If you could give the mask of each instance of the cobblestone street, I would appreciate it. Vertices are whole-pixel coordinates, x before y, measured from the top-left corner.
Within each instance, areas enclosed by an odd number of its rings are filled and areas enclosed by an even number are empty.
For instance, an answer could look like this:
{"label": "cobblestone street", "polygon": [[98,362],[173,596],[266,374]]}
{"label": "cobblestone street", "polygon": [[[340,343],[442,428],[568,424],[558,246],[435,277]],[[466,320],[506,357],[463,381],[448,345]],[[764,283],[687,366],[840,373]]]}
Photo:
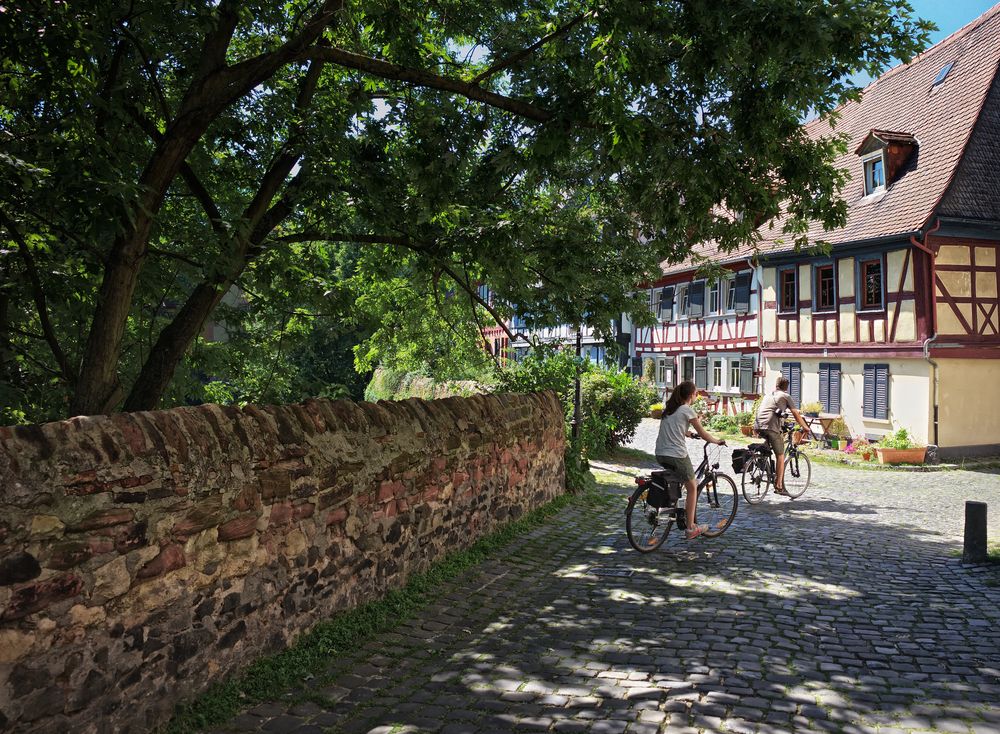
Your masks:
{"label": "cobblestone street", "polygon": [[[622,732],[841,732],[845,734],[915,732],[1000,733],[1000,567],[965,567],[959,561],[964,500],[977,499],[990,503],[990,537],[1000,539],[1000,477],[995,473],[958,471],[930,473],[879,472],[814,466],[812,487],[795,502],[770,496],[758,507],[741,502],[735,523],[721,539],[686,542],[676,530],[661,550],[644,556],[631,550],[624,534],[625,484],[602,483],[607,502],[578,505],[511,545],[505,554],[450,583],[436,605],[332,666],[329,679],[304,682],[304,690],[324,695],[328,703],[264,703],[239,716],[219,731],[317,732],[504,732],[522,730],[615,734]],[[638,469],[611,465],[599,477],[632,475]],[[729,469],[728,450],[723,449],[722,468]],[[701,442],[690,442],[700,460]]]}

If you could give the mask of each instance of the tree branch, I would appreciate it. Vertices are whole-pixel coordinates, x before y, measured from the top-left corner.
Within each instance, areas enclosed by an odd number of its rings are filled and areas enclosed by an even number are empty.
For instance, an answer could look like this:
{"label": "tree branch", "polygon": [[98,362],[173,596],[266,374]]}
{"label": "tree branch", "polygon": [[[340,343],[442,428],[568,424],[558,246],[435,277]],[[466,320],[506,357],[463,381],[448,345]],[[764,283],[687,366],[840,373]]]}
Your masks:
{"label": "tree branch", "polygon": [[8,231],[17,244],[23,261],[32,285],[33,296],[44,336],[65,380],[72,386],[76,380],[76,374],[59,344],[56,334],[49,317],[45,293],[31,252],[21,233],[14,223],[4,212],[0,209],[0,222]]}
{"label": "tree branch", "polygon": [[473,83],[442,76],[423,70],[411,68],[333,47],[323,47],[313,46],[303,52],[300,58],[319,59],[347,68],[355,69],[381,78],[395,80],[421,87],[456,93],[465,97],[537,122],[546,122],[554,118],[554,114],[533,104],[488,91]]}
{"label": "tree branch", "polygon": [[500,60],[472,79],[471,83],[477,85],[496,74],[518,63],[551,41],[563,36],[587,18],[596,15],[596,11],[588,11],[577,16],[568,22],[537,41],[533,44]]}

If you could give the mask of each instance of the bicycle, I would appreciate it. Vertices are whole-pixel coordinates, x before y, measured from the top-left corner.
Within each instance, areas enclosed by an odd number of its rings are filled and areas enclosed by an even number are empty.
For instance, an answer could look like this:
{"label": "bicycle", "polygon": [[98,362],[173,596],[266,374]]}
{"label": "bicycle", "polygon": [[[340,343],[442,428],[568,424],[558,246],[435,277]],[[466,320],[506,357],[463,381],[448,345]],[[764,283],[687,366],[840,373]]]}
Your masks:
{"label": "bicycle", "polygon": [[[746,450],[733,452],[733,471],[740,471],[739,465],[741,464],[741,489],[744,499],[750,504],[759,504],[767,494],[774,483],[776,469],[772,449],[767,442],[749,445]],[[808,488],[811,477],[811,463],[809,458],[793,439],[795,423],[783,422],[782,431],[785,436],[785,461],[783,483],[786,495],[791,499],[799,498]]]}
{"label": "bicycle", "polygon": [[[679,529],[686,530],[685,506],[677,504],[683,492],[683,480],[671,470],[653,471],[649,476],[636,477],[637,488],[629,498],[626,510],[626,533],[632,548],[643,553],[651,552],[661,547],[675,523]],[[718,472],[719,462],[709,459],[709,444],[705,442],[703,459],[696,472],[696,479],[702,479],[698,485],[698,502],[696,506],[696,522],[707,522],[709,529],[702,534],[711,539],[721,536],[734,520],[738,507],[738,491],[734,480],[725,473]]]}

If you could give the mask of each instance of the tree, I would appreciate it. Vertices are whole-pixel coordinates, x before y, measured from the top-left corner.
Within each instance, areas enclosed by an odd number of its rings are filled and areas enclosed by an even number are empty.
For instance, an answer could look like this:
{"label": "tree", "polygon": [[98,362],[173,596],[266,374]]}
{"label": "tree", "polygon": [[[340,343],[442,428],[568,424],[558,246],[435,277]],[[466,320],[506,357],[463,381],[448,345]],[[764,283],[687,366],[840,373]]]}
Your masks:
{"label": "tree", "polygon": [[[344,286],[328,254],[344,245],[357,252],[358,269],[348,277],[365,295],[401,277],[425,304],[467,299],[482,313],[500,317],[515,304],[539,323],[581,320],[603,328],[620,311],[641,311],[632,289],[665,259],[681,259],[694,241],[713,240],[724,250],[754,239],[753,224],[787,211],[789,236],[799,237],[807,219],[837,225],[845,214],[836,196],[841,179],[830,163],[841,141],[808,139],[798,123],[808,111],[828,112],[855,92],[845,77],[861,69],[877,74],[894,57],[907,59],[926,43],[928,28],[902,0],[684,2],[557,0],[378,0],[364,4],[341,0],[130,2],[73,3],[45,0],[0,11],[0,137],[0,242],[0,376],[25,394],[45,380],[46,399],[72,414],[153,408],[169,393],[181,363],[189,373],[202,330],[234,285],[259,294],[258,305],[275,297],[273,275],[311,263],[294,297],[318,306]],[[315,312],[313,318],[356,317],[350,297]],[[488,282],[499,297],[492,305],[476,298],[478,282]]]}

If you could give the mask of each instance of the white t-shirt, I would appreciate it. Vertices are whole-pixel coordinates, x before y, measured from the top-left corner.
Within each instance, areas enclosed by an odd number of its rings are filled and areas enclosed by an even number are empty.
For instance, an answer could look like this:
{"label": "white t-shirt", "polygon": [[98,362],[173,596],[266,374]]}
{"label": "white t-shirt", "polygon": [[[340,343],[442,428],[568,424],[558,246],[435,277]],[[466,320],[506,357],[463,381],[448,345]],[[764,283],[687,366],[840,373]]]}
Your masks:
{"label": "white t-shirt", "polygon": [[659,430],[655,446],[655,455],[677,458],[688,457],[686,439],[689,425],[691,420],[697,417],[695,412],[690,405],[683,404],[671,415],[664,414],[661,419]]}

